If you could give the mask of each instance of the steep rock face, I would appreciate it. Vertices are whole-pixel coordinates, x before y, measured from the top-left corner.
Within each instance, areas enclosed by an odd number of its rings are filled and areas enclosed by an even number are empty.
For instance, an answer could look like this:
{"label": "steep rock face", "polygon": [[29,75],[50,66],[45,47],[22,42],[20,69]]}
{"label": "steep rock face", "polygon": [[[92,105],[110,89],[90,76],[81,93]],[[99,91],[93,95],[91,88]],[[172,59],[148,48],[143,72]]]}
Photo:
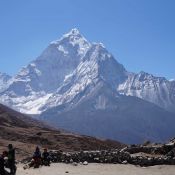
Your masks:
{"label": "steep rock face", "polygon": [[[16,95],[22,95],[26,96],[30,94],[31,91],[39,92],[38,91],[52,92],[58,88],[63,81],[66,75],[70,74],[78,65],[83,54],[84,55],[90,46],[90,45],[82,35],[75,29],[74,28],[71,32],[63,36],[60,40],[52,42],[43,52],[36,60],[31,63],[26,67],[25,67],[15,76],[13,81],[9,89],[12,90],[16,93]],[[21,88],[22,92],[19,91],[14,91],[14,88],[14,87],[18,86],[22,86],[23,84],[24,88]]]}
{"label": "steep rock face", "polygon": [[175,81],[169,81],[166,79],[162,77],[156,77],[150,74],[143,72],[138,73],[140,74],[131,74],[129,75],[127,80],[123,83],[118,86],[118,92],[125,95],[135,96],[148,101],[154,103],[159,106],[165,109],[170,111],[175,112]]}
{"label": "steep rock face", "polygon": [[67,77],[66,78],[63,84],[60,88],[58,88],[57,92],[52,95],[41,110],[44,111],[52,107],[60,105],[73,106],[74,104],[74,106],[84,98],[86,98],[87,94],[93,90],[100,81],[104,81],[107,84],[113,89],[116,89],[117,86],[127,78],[127,73],[123,66],[117,62],[109,52],[100,44],[93,44],[82,59],[80,63],[77,67],[72,74]]}
{"label": "steep rock face", "polygon": [[88,49],[90,45],[85,38],[81,35],[77,29],[72,29],[69,33],[65,35],[59,40],[52,42],[37,59],[32,62],[27,66],[21,69],[17,75],[13,77],[11,82],[9,86],[3,94],[1,94],[1,102],[22,112],[27,113],[40,113],[39,109],[59,86],[61,86],[66,76],[70,74],[79,64],[81,59]]}
{"label": "steep rock face", "polygon": [[[56,107],[51,108],[44,112],[39,118],[46,121],[55,126],[59,126],[60,128],[64,128],[78,133],[105,138],[108,138],[121,141],[124,143],[142,143],[146,140],[157,142],[164,142],[169,138],[173,137],[175,132],[174,125],[175,119],[174,115],[153,104],[140,99],[135,97],[119,95],[103,82],[102,81],[97,83],[95,87],[86,95],[86,98],[82,99],[80,104],[79,103],[74,106],[67,108],[61,105]],[[57,111],[63,111],[60,113]]]}

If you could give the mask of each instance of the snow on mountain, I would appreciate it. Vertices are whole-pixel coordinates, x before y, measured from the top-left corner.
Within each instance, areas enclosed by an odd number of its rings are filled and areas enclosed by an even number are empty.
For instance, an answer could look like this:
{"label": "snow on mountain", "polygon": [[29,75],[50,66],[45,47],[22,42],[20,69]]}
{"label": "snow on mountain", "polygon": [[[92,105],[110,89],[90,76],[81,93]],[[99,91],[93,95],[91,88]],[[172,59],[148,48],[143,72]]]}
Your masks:
{"label": "snow on mountain", "polygon": [[155,142],[163,142],[174,136],[175,131],[174,124],[175,120],[175,116],[171,113],[166,111],[158,106],[135,97],[120,95],[107,84],[103,81],[98,81],[94,86],[86,95],[80,102],[73,106],[66,106],[67,104],[55,106],[50,108],[44,112],[40,115],[40,119],[49,122],[51,125],[70,130],[74,132],[103,138],[107,138],[115,140],[119,140],[125,143],[133,144],[134,143],[143,143],[146,139]]}
{"label": "snow on mountain", "polygon": [[175,118],[173,113],[167,111],[167,110],[175,112],[175,81],[169,81],[164,78],[154,76],[145,72],[141,72],[137,74],[129,72],[125,69],[101,43],[89,43],[80,33],[77,29],[73,29],[58,40],[51,42],[47,48],[42,52],[40,56],[23,68],[13,78],[0,78],[0,102],[21,112],[29,114],[39,114],[40,119],[45,120],[57,126],[72,130],[78,132],[95,136],[117,139],[129,142],[140,142],[145,139],[149,139],[159,141],[164,141],[174,134],[175,130],[173,125]]}
{"label": "snow on mountain", "polygon": [[87,96],[87,95],[95,86],[98,82],[103,81],[110,85],[114,90],[121,82],[126,79],[127,73],[123,66],[117,62],[109,52],[100,44],[92,44],[92,45],[89,49],[86,54],[82,59],[80,63],[74,71],[73,73],[66,77],[64,81],[62,87],[58,88],[57,92],[52,95],[47,101],[43,108],[41,109],[42,111],[55,106],[62,105],[66,104],[70,106],[75,105],[82,99]]}
{"label": "snow on mountain", "polygon": [[1,95],[1,102],[22,112],[33,114],[37,113],[38,114],[52,107],[65,104],[69,105],[77,103],[82,98],[87,95],[85,94],[92,89],[96,83],[102,80],[109,84],[112,88],[117,90],[121,94],[126,95],[135,96],[156,104],[170,111],[175,111],[175,81],[169,81],[164,78],[155,77],[150,74],[142,72],[138,74],[127,72],[123,66],[117,62],[115,58],[107,51],[103,44],[99,43],[89,43],[80,33],[77,29],[72,29],[70,32],[64,35],[58,40],[51,42],[47,48],[42,52],[43,53],[28,65],[20,70],[19,73],[15,76],[7,83],[10,77],[1,78],[0,83],[0,92],[4,91]]}
{"label": "snow on mountain", "polygon": [[4,73],[2,73],[0,71],[0,92],[4,91],[7,87],[11,78],[12,77]]}
{"label": "snow on mountain", "polygon": [[128,79],[123,83],[119,85],[117,90],[122,94],[126,95],[135,96],[148,101],[154,103],[163,108],[167,110],[175,112],[175,82],[173,81],[169,81],[166,79],[162,77],[156,77],[150,74],[146,73],[142,71],[138,74],[131,73],[128,77]]}
{"label": "snow on mountain", "polygon": [[[8,88],[1,96],[1,102],[22,112],[32,114],[38,114],[47,109],[54,106],[61,104],[67,103],[73,100],[78,94],[82,93],[87,89],[91,87],[92,88],[95,83],[101,79],[105,81],[109,84],[114,88],[125,79],[127,73],[123,66],[117,62],[109,52],[105,48],[102,43],[95,43],[91,44],[81,35],[77,29],[72,29],[69,33],[65,34],[61,39],[51,42],[50,44],[37,59],[32,62],[27,66],[22,68],[18,74],[12,78],[11,82]],[[80,94],[79,99],[82,98]]]}
{"label": "snow on mountain", "polygon": [[73,29],[68,33],[64,35],[63,36],[61,39],[51,42],[51,44],[57,45],[58,50],[64,53],[65,55],[70,53],[70,48],[68,48],[70,44],[71,45],[74,47],[73,52],[75,51],[74,49],[76,48],[76,53],[77,51],[78,55],[83,56],[89,48],[90,47],[90,43],[82,36],[78,30],[78,29],[75,28]]}
{"label": "snow on mountain", "polygon": [[81,35],[77,29],[72,29],[69,33],[63,36],[60,40],[54,41],[49,45],[37,59],[32,62],[27,66],[21,69],[17,75],[13,77],[11,82],[7,90],[2,94],[1,98],[1,102],[22,112],[27,113],[32,113],[34,112],[38,113],[42,112],[37,110],[41,107],[54,91],[55,92],[59,86],[61,86],[66,76],[72,73],[78,65],[90,46],[91,46],[85,38]]}

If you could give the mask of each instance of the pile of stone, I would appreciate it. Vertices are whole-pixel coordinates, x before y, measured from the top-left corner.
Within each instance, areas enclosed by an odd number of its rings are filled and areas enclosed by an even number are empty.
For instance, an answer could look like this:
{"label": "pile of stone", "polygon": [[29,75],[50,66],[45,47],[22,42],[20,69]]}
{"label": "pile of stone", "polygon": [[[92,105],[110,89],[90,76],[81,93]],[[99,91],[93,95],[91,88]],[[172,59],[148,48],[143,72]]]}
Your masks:
{"label": "pile of stone", "polygon": [[154,155],[156,154],[157,155],[165,155],[173,151],[175,147],[175,144],[172,142],[171,142],[167,144],[161,144],[149,145],[145,146],[141,145],[132,145],[123,149],[125,151],[130,153],[131,154],[139,153],[141,152]]}
{"label": "pile of stone", "polygon": [[171,142],[167,144],[158,144],[145,146],[141,145],[133,145],[124,149],[124,151],[128,152],[131,156],[131,160],[133,160],[129,163],[142,166],[165,165],[175,165],[175,142]]}
{"label": "pile of stone", "polygon": [[131,157],[129,153],[118,150],[112,150],[114,151],[108,150],[109,151],[103,150],[105,151],[89,151],[73,152],[67,153],[59,151],[51,151],[50,154],[52,163],[53,162],[59,162],[70,163],[75,162],[79,163],[87,161],[89,163],[122,163],[130,160]]}
{"label": "pile of stone", "polygon": [[157,145],[159,144],[145,146],[141,145],[132,145],[120,150],[113,150],[93,151],[69,152],[66,153],[61,151],[51,151],[50,153],[51,161],[53,162],[57,162],[72,163],[75,165],[87,162],[86,164],[91,163],[103,163],[124,164],[128,164],[126,163],[143,166],[164,165],[162,164],[169,165],[175,165],[175,146],[174,142],[170,142],[172,143],[161,145]]}
{"label": "pile of stone", "polygon": [[[69,152],[65,152],[54,150],[50,151],[50,156],[51,162],[59,163],[60,162],[67,163],[71,163],[75,166],[79,164],[88,165],[88,163],[102,163],[123,164],[130,164],[143,166],[164,165],[175,165],[175,139],[173,140],[167,144],[162,144],[132,145],[122,149],[118,150],[109,150],[91,151]],[[28,158],[30,159],[26,159],[23,163],[27,163],[32,159]]]}

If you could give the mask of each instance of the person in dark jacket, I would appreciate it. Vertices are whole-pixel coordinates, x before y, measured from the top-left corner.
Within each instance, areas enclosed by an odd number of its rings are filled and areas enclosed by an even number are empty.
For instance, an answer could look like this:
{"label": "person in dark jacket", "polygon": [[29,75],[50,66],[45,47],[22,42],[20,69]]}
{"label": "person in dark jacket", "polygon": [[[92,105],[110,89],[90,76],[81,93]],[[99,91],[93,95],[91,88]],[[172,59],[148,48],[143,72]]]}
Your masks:
{"label": "person in dark jacket", "polygon": [[50,166],[50,156],[47,150],[47,148],[44,148],[44,152],[42,154],[42,164],[46,166]]}
{"label": "person in dark jacket", "polygon": [[39,168],[39,167],[41,164],[41,153],[39,147],[37,146],[33,155],[33,157],[32,161],[29,165],[29,167]]}
{"label": "person in dark jacket", "polygon": [[34,160],[36,158],[42,159],[41,158],[41,153],[39,147],[37,146],[35,151],[33,155]]}
{"label": "person in dark jacket", "polygon": [[12,144],[9,144],[8,147],[8,166],[10,170],[10,174],[13,175],[17,174],[16,173],[15,158],[15,149],[14,149]]}

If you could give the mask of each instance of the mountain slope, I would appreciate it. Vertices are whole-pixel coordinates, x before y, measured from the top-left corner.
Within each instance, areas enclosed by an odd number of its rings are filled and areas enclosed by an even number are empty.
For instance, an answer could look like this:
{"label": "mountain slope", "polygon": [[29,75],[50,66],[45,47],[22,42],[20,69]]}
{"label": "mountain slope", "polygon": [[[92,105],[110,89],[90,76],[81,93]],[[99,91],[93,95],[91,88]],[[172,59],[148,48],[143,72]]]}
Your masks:
{"label": "mountain slope", "polygon": [[65,151],[86,150],[107,149],[116,148],[120,148],[124,146],[118,142],[114,141],[106,140],[102,140],[86,136],[83,136],[70,133],[61,130],[57,130],[50,127],[40,122],[29,117],[12,110],[5,106],[0,105],[0,131],[1,129],[0,136],[0,150],[4,150],[9,143],[13,143],[17,148],[17,156],[20,157],[31,156],[34,149],[36,145],[44,147],[48,147],[50,149],[57,149]]}
{"label": "mountain slope", "polygon": [[90,45],[85,38],[81,35],[77,29],[72,29],[69,33],[63,36],[60,40],[52,42],[43,52],[37,59],[32,62],[27,66],[21,69],[19,73],[15,76],[13,78],[8,88],[1,95],[1,102],[22,112],[31,114],[40,113],[39,109],[52,94],[52,93],[56,91],[59,86],[64,82],[65,77],[71,73],[78,65],[82,57],[86,52]]}
{"label": "mountain slope", "polygon": [[169,111],[175,112],[175,81],[169,81],[166,79],[162,77],[156,77],[150,74],[143,72],[138,73],[140,74],[130,74],[125,82],[121,83],[118,87],[118,92],[125,95],[135,96],[148,101],[154,103],[159,106]]}
{"label": "mountain slope", "polygon": [[[113,91],[107,86],[103,83],[99,82],[89,94],[80,103],[75,106],[71,108],[65,108],[65,106],[61,106],[52,108],[48,110],[41,115],[41,119],[46,121],[55,126],[62,128],[68,129],[72,131],[89,135],[112,139],[119,140],[125,143],[142,143],[146,140],[150,140],[156,142],[163,142],[168,140],[166,139],[174,136],[175,130],[174,125],[175,119],[174,115],[151,103],[142,100],[135,97],[129,97],[121,95]],[[62,113],[58,113],[59,109],[64,109]]]}
{"label": "mountain slope", "polygon": [[66,78],[61,87],[59,87],[57,91],[47,100],[45,105],[41,109],[41,111],[45,111],[50,108],[55,106],[62,105],[68,105],[70,106],[75,105],[80,102],[83,98],[86,98],[86,95],[91,91],[92,91],[98,82],[102,81],[109,85],[111,88],[115,90],[117,86],[118,85],[126,79],[127,75],[127,73],[123,66],[117,62],[109,52],[100,44],[93,44],[87,52],[76,69],[73,72],[73,73]]}

